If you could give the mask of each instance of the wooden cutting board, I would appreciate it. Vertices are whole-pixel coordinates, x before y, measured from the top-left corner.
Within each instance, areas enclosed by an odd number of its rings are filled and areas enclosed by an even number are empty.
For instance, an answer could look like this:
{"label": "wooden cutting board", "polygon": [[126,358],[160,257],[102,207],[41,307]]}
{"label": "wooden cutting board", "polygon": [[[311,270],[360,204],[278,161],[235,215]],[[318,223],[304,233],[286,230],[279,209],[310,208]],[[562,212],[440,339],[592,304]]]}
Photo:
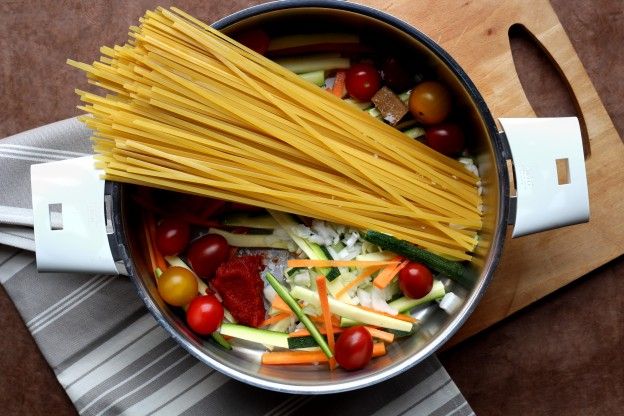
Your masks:
{"label": "wooden cutting board", "polygon": [[377,0],[361,0],[357,2],[385,11],[410,23],[435,40],[458,61],[483,95],[494,117],[531,117],[535,115],[519,81],[513,61],[508,35],[509,27],[517,23],[524,25],[551,56],[575,98],[581,123],[586,129],[586,165],[590,195],[591,222],[511,240],[508,234],[501,262],[484,297],[471,317],[449,344],[454,344],[482,330],[624,253],[624,146],[562,26],[548,0],[517,1],[483,0],[440,0],[431,8],[431,3],[408,0],[393,1]]}

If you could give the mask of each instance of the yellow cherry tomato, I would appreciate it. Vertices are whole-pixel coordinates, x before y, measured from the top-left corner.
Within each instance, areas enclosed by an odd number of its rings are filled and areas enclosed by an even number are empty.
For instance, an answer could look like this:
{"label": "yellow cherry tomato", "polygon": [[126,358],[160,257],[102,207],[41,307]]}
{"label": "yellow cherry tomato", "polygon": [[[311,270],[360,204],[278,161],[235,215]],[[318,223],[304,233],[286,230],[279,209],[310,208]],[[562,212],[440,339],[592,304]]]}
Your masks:
{"label": "yellow cherry tomato", "polygon": [[191,302],[194,298],[198,296],[198,284],[194,273],[185,268],[176,266],[169,267],[158,279],[157,284],[159,293],[165,302],[174,306],[183,306]]}
{"label": "yellow cherry tomato", "polygon": [[434,124],[442,122],[448,115],[451,110],[451,95],[447,88],[438,82],[432,81],[427,81],[419,84],[412,90],[409,100],[409,109],[414,118],[424,124]]}

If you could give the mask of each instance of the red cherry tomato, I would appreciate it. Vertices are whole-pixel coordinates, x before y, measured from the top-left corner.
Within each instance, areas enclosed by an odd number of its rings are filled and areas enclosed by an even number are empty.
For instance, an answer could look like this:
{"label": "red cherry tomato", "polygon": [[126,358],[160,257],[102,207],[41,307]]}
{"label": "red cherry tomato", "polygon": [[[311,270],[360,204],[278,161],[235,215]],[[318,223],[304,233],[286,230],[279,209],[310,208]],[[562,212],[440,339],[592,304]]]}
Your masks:
{"label": "red cherry tomato", "polygon": [[160,253],[165,256],[169,256],[176,255],[185,249],[189,241],[190,233],[189,224],[184,221],[172,217],[161,220],[156,229],[156,245]]}
{"label": "red cherry tomato", "polygon": [[433,276],[429,269],[421,263],[411,262],[399,272],[399,285],[402,292],[407,296],[414,299],[418,299],[423,297],[431,291],[433,284]]}
{"label": "red cherry tomato", "polygon": [[189,327],[196,333],[202,335],[209,335],[213,332],[218,329],[223,319],[224,314],[224,310],[221,304],[215,296],[211,294],[198,296],[191,301],[186,312],[186,320]]}
{"label": "red cherry tomato", "polygon": [[370,64],[360,63],[351,66],[347,71],[345,81],[346,89],[350,96],[360,101],[369,101],[380,88],[380,76],[376,68]]}
{"label": "red cherry tomato", "polygon": [[451,109],[451,94],[445,86],[435,81],[428,81],[418,84],[412,91],[409,100],[409,108],[412,115],[419,121],[425,124],[433,124],[442,122],[448,115]]}
{"label": "red cherry tomato", "polygon": [[386,85],[394,91],[398,93],[402,93],[409,88],[412,81],[405,67],[394,57],[389,57],[383,63],[381,71],[381,75],[385,85]]}
{"label": "red cherry tomato", "polygon": [[260,29],[256,29],[248,31],[235,35],[236,40],[249,48],[262,55],[264,55],[268,50],[270,42],[270,38],[266,32]]}
{"label": "red cherry tomato", "polygon": [[362,368],[368,364],[372,357],[373,343],[371,334],[362,326],[356,326],[347,329],[340,334],[335,346],[335,356],[336,360],[340,366],[347,370],[357,370]]}
{"label": "red cherry tomato", "polygon": [[192,268],[199,277],[206,279],[212,278],[219,265],[227,260],[229,256],[229,246],[226,240],[223,236],[216,234],[208,234],[192,242],[187,254],[187,258]]}
{"label": "red cherry tomato", "polygon": [[433,126],[426,129],[425,134],[428,146],[441,153],[448,156],[455,156],[461,153],[464,148],[464,136],[462,130],[456,124],[448,123],[445,123]]}

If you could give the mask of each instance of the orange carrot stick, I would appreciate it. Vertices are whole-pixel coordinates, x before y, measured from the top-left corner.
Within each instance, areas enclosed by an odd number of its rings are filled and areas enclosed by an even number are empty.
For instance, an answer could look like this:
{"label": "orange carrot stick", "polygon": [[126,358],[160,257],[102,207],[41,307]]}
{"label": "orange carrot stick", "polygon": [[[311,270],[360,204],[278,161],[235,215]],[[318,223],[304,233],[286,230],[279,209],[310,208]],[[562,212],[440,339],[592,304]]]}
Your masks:
{"label": "orange carrot stick", "polygon": [[333,95],[337,96],[339,98],[343,98],[346,94],[346,87],[345,83],[346,79],[346,71],[337,71],[334,82],[332,90]]}
{"label": "orange carrot stick", "polygon": [[[296,337],[311,336],[310,332],[307,329],[303,328],[289,333],[289,337]],[[333,326],[332,329],[333,333],[335,334],[343,332],[344,328]],[[324,326],[318,328],[319,330],[322,334],[326,335],[326,331],[324,327]]]}
{"label": "orange carrot stick", "polygon": [[294,315],[294,313],[290,308],[279,295],[276,295],[273,300],[271,304],[271,308],[281,312],[286,313],[290,315]]}
{"label": "orange carrot stick", "polygon": [[[332,315],[330,311],[327,292],[327,288],[325,276],[321,275],[316,277],[317,291],[319,295],[320,304],[329,348],[333,355],[334,351],[335,343],[332,322]],[[334,370],[336,367],[336,361],[333,356],[329,361],[330,370]]]}
{"label": "orange carrot stick", "polygon": [[388,332],[380,330],[376,328],[368,326],[364,326],[369,332],[373,338],[376,338],[381,340],[387,343],[391,343],[393,342],[395,337],[393,333]]}
{"label": "orange carrot stick", "polygon": [[263,321],[259,326],[259,327],[263,327],[280,321],[288,318],[293,314],[284,313],[286,312],[281,312],[281,313],[271,316]]}
{"label": "orange carrot stick", "polygon": [[367,267],[363,269],[361,273],[352,281],[337,292],[335,297],[337,300],[354,287],[358,285],[365,279],[380,268],[380,266],[370,266],[372,267]]}
{"label": "orange carrot stick", "polygon": [[405,260],[396,266],[388,266],[383,269],[376,277],[373,281],[373,283],[377,288],[382,289],[389,285],[392,280],[409,262],[409,260]]}
{"label": "orange carrot stick", "polygon": [[[324,321],[323,316],[321,316],[309,315],[310,320],[314,322],[314,323],[318,323],[324,326]],[[331,321],[334,326],[339,326],[340,324],[340,318],[335,316],[336,315],[331,315]]]}
{"label": "orange carrot stick", "polygon": [[156,224],[153,215],[146,213],[146,219],[147,227],[152,245],[155,258],[156,265],[164,272],[168,268],[165,259],[159,251],[156,245]]}
{"label": "orange carrot stick", "polygon": [[[364,326],[374,338],[381,340],[387,343],[392,343],[395,337],[394,334],[387,332],[371,326]],[[304,328],[289,333],[289,337],[293,337],[294,338],[299,337],[310,336],[310,332]],[[337,327],[333,326],[332,329],[334,335],[343,332],[346,328]],[[326,335],[326,331],[324,327],[319,327],[319,331],[324,335]]]}
{"label": "orange carrot stick", "polygon": [[[278,351],[274,352],[267,352],[263,354],[261,360],[262,364],[275,365],[304,364],[313,364],[327,362],[328,360],[327,356],[321,351]],[[381,356],[386,354],[386,348],[384,342],[379,342],[375,344],[374,342],[372,356],[375,357]]]}
{"label": "orange carrot stick", "polygon": [[347,260],[323,260],[301,259],[292,259],[287,261],[287,265],[289,268],[298,267],[353,267],[364,268],[372,266],[377,266],[398,265],[399,261],[369,261]]}
{"label": "orange carrot stick", "polygon": [[147,248],[149,261],[151,267],[151,271],[153,274],[158,267],[158,266],[155,259],[154,250],[150,236],[149,231],[146,220],[143,221],[144,225],[143,229],[144,227],[145,244]]}
{"label": "orange carrot stick", "polygon": [[417,323],[418,321],[417,319],[409,315],[405,314],[400,314],[394,315],[384,312],[376,310],[372,308],[367,307],[360,305],[356,305],[356,307],[372,312],[400,320],[413,323]]}

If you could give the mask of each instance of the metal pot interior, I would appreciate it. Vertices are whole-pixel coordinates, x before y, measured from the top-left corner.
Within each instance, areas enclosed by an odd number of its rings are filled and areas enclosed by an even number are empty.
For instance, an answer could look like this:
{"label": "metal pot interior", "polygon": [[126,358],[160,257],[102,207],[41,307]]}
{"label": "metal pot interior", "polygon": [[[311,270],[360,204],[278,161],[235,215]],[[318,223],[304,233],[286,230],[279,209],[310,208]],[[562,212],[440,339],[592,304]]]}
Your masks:
{"label": "metal pot interior", "polygon": [[452,89],[455,101],[455,109],[469,128],[469,148],[477,163],[483,184],[484,224],[475,258],[471,265],[475,281],[471,288],[464,288],[449,280],[445,282],[448,289],[464,299],[463,307],[453,315],[449,315],[435,305],[425,306],[412,314],[423,321],[417,334],[390,345],[387,355],[373,360],[365,369],[355,372],[339,370],[330,372],[323,366],[260,366],[247,355],[237,355],[223,350],[208,340],[197,337],[185,328],[183,316],[170,308],[160,298],[146,261],[146,251],[141,244],[139,220],[142,211],[132,203],[131,195],[137,188],[127,185],[121,185],[118,207],[121,211],[121,237],[128,255],[127,267],[145,303],[155,317],[180,344],[202,361],[228,375],[248,383],[273,390],[312,394],[329,393],[350,390],[373,384],[396,375],[423,360],[442,345],[458,329],[475,307],[491,276],[500,256],[505,232],[508,182],[494,123],[481,97],[463,71],[440,47],[407,24],[375,10],[343,2],[331,2],[331,8],[324,2],[276,2],[243,11],[215,24],[229,35],[255,27],[265,28],[271,35],[308,32],[354,32],[371,41],[377,47],[395,51],[396,56],[430,72]]}

